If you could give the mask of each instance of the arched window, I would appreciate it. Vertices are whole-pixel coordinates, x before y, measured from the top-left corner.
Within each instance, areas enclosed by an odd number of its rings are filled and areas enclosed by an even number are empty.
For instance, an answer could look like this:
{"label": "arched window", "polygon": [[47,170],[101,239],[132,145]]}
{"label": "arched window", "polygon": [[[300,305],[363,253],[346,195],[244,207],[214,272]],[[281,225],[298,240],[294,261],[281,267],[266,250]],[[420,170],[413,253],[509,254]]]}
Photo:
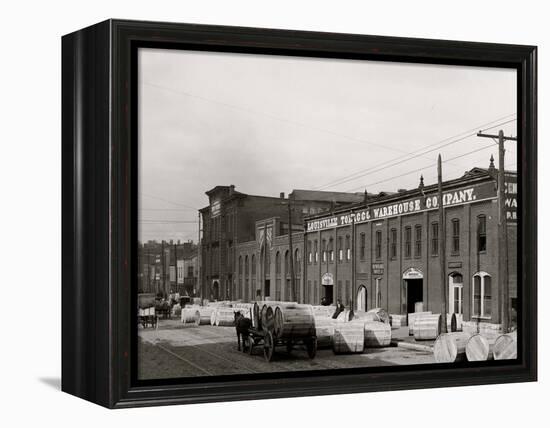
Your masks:
{"label": "arched window", "polygon": [[334,241],[332,237],[329,240],[329,245],[328,249],[329,253],[329,258],[330,262],[334,262]]}
{"label": "arched window", "polygon": [[346,235],[346,259],[347,261],[351,260],[351,242],[350,235]]}
{"label": "arched window", "polygon": [[288,276],[290,275],[290,262],[289,257],[289,253],[288,249],[285,253],[284,259],[285,261],[285,275]]}
{"label": "arched window", "polygon": [[275,266],[276,272],[276,274],[279,275],[281,274],[281,258],[279,250],[278,252],[277,250],[275,260],[276,268]]}
{"label": "arched window", "polygon": [[365,286],[361,285],[358,290],[357,294],[356,303],[356,309],[359,311],[366,311],[367,309],[367,290]]}
{"label": "arched window", "polygon": [[318,242],[316,239],[314,242],[314,262],[317,263],[319,259],[318,254]]}
{"label": "arched window", "polygon": [[297,249],[295,250],[294,259],[294,268],[297,275],[299,275],[301,272],[301,266],[299,256],[299,249]]}
{"label": "arched window", "polygon": [[475,317],[484,318],[490,318],[492,314],[492,278],[487,272],[479,272],[473,275],[473,290],[472,295],[473,303],[472,307],[473,307],[472,315]]}
{"label": "arched window", "polygon": [[326,241],[324,238],[322,241],[321,252],[322,250],[322,261],[325,262],[327,261],[327,254]]}
{"label": "arched window", "polygon": [[248,277],[249,273],[249,259],[247,254],[245,257],[245,276]]}

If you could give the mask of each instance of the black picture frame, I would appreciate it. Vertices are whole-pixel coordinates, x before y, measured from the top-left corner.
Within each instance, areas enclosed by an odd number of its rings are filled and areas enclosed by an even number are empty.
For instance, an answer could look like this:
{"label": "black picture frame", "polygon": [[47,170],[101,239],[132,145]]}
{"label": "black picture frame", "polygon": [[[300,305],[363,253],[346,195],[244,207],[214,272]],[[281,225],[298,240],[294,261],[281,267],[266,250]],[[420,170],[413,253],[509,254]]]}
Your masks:
{"label": "black picture frame", "polygon": [[[537,48],[530,46],[248,28],[118,20],[109,20],[62,37],[62,391],[110,408],[303,396],[534,381],[537,375]],[[283,376],[268,374],[257,377],[238,376],[187,381],[137,382],[135,374],[135,325],[133,311],[136,295],[132,293],[136,254],[136,176],[135,125],[137,117],[135,85],[137,47],[156,47],[229,52],[263,53],[332,58],[347,58],[402,62],[513,68],[518,72],[518,139],[519,235],[518,242],[520,290],[518,360],[514,361],[448,366],[435,365],[364,370],[349,369],[327,373],[288,373]]]}

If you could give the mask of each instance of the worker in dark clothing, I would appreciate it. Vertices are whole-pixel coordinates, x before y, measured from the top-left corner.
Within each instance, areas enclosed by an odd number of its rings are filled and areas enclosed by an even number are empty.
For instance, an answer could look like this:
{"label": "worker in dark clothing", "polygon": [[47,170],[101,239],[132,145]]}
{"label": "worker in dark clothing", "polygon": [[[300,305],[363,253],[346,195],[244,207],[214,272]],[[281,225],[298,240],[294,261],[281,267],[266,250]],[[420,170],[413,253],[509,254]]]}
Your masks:
{"label": "worker in dark clothing", "polygon": [[321,304],[322,306],[326,306],[328,305],[328,301],[326,297],[323,297],[321,300]]}
{"label": "worker in dark clothing", "polygon": [[332,317],[333,319],[337,319],[339,314],[345,310],[345,308],[340,299],[337,300],[336,309]]}

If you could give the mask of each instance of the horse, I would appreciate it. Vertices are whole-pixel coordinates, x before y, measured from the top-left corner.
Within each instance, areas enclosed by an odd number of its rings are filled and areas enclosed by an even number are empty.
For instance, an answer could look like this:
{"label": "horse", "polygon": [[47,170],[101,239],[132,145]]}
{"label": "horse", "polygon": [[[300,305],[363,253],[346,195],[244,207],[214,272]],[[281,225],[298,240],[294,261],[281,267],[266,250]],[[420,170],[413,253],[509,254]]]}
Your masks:
{"label": "horse", "polygon": [[246,341],[250,340],[249,339],[249,330],[252,324],[251,318],[246,318],[240,311],[234,312],[234,322],[236,329],[237,338],[238,344],[238,351],[241,351],[241,335],[242,337],[243,352],[245,349]]}

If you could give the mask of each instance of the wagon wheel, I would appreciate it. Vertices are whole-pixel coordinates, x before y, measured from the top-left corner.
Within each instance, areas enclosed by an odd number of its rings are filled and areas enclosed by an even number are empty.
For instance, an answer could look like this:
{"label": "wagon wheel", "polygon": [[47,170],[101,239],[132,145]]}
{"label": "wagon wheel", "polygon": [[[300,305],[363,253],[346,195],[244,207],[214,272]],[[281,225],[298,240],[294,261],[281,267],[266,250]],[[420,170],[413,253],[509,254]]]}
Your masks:
{"label": "wagon wheel", "polygon": [[251,347],[251,339],[249,335],[244,335],[243,338],[242,352],[245,353],[250,353],[249,350]]}
{"label": "wagon wheel", "polygon": [[264,356],[266,360],[266,361],[271,362],[273,357],[275,344],[274,345],[274,340],[271,332],[266,332],[264,339]]}
{"label": "wagon wheel", "polygon": [[306,345],[307,353],[310,359],[314,359],[316,355],[317,345],[317,341],[316,337],[312,337],[311,339],[306,342]]}

